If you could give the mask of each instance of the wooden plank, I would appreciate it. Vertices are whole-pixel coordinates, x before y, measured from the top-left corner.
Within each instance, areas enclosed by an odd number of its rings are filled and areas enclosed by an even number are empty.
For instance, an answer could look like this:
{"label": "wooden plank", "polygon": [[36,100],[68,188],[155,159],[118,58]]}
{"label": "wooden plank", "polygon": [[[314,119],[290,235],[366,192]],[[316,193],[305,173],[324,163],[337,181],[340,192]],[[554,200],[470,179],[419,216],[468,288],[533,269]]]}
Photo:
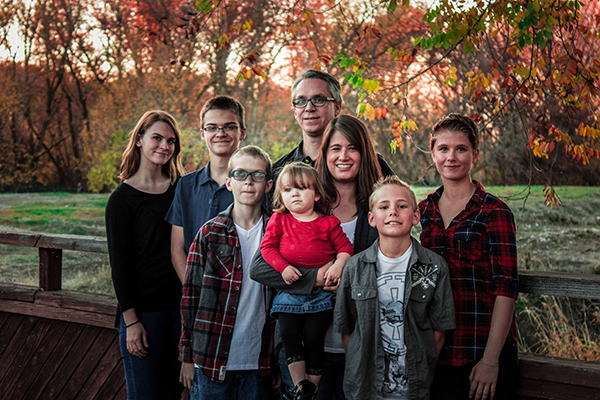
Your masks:
{"label": "wooden plank", "polygon": [[600,299],[600,276],[589,274],[572,274],[546,271],[542,272],[538,271],[521,271],[519,275],[519,291],[525,293],[533,293],[573,298]]}
{"label": "wooden plank", "polygon": [[25,247],[35,247],[35,245],[38,241],[41,235],[39,234],[27,234],[13,233],[4,231],[0,231],[0,244],[4,244]]}
{"label": "wooden plank", "polygon": [[35,294],[39,289],[33,286],[10,283],[0,282],[0,300],[17,300],[22,301],[33,302],[35,298]]}
{"label": "wooden plank", "polygon": [[90,312],[109,315],[113,318],[113,326],[117,307],[117,301],[115,297],[106,295],[89,293],[67,290],[59,290],[61,291],[43,292],[37,292],[35,302],[37,304]]}
{"label": "wooden plank", "polygon": [[55,249],[40,247],[39,250],[39,286],[41,290],[50,291],[61,290],[62,272],[62,249]]}
{"label": "wooden plank", "polygon": [[75,398],[81,389],[87,385],[87,379],[96,380],[95,369],[113,341],[117,333],[115,330],[102,329],[93,344],[79,364],[77,368],[73,373],[60,395],[60,399],[65,400],[71,400]]}
{"label": "wooden plank", "polygon": [[30,361],[39,345],[51,326],[52,321],[44,319],[40,319],[27,337],[16,356],[9,365],[3,377],[0,381],[0,393],[8,393],[16,383],[18,378],[24,370],[29,361]]}
{"label": "wooden plank", "polygon": [[127,391],[125,382],[124,382],[120,389],[113,399],[114,400],[126,400],[127,398]]}
{"label": "wooden plank", "polygon": [[586,387],[569,385],[553,382],[551,381],[552,377],[551,375],[542,381],[533,379],[520,379],[518,392],[519,396],[532,397],[532,398],[550,400],[567,400],[582,399],[589,400],[600,399],[600,390]]}
{"label": "wooden plank", "polygon": [[88,252],[108,253],[106,238],[80,235],[37,234],[16,233],[5,231],[0,231],[0,244],[4,244],[25,247],[41,247],[57,249],[74,250]]}
{"label": "wooden plank", "polygon": [[48,384],[54,376],[56,372],[60,367],[63,361],[68,354],[80,335],[84,331],[85,326],[81,324],[67,323],[67,327],[64,333],[44,364],[43,369],[43,373],[37,375],[24,397],[24,399],[37,399],[46,388]]}
{"label": "wooden plank", "polygon": [[21,322],[15,333],[12,337],[0,361],[0,381],[3,379],[12,362],[17,356],[32,330],[33,330],[38,321],[38,318],[26,317]]}
{"label": "wooden plank", "polygon": [[114,315],[110,315],[57,307],[40,304],[15,301],[0,301],[0,312],[8,312],[25,315],[52,319],[84,324],[98,327],[114,329],[114,323],[115,319]]}
{"label": "wooden plank", "polygon": [[86,326],[78,337],[76,341],[67,355],[62,361],[59,367],[39,397],[40,400],[46,400],[57,399],[72,375],[85,356],[87,352],[94,342],[102,329],[94,326]]}
{"label": "wooden plank", "polygon": [[0,331],[0,358],[4,353],[21,323],[24,318],[24,316],[18,314],[6,313],[1,313],[8,316]]}
{"label": "wooden plank", "polygon": [[[123,364],[124,363],[120,362],[115,365],[115,367],[97,395],[93,400],[101,400],[117,398],[118,396],[122,396],[122,389],[125,384],[125,378]],[[126,390],[124,397],[118,397],[120,399],[126,399]]]}
{"label": "wooden plank", "polygon": [[115,331],[113,339],[108,348],[108,349],[94,370],[93,379],[89,379],[77,396],[76,399],[83,400],[93,399],[98,393],[106,380],[110,377],[111,373],[115,368],[117,364],[122,362],[121,357],[118,334]]}
{"label": "wooden plank", "polygon": [[[68,323],[62,321],[42,320],[36,326],[36,330],[40,326],[42,321],[47,321],[50,325],[48,331],[43,337],[32,356],[28,357],[22,353],[18,356],[20,361],[24,361],[24,366],[16,380],[12,385],[6,388],[5,397],[16,400],[26,399],[25,394],[36,377],[40,372],[44,364],[54,349],[67,327]],[[0,391],[3,389],[0,385]],[[42,373],[46,373],[45,369]]]}
{"label": "wooden plank", "polygon": [[1,331],[5,321],[7,320],[10,314],[6,313],[0,313],[0,331]]}
{"label": "wooden plank", "polygon": [[72,250],[87,252],[104,253],[108,253],[106,238],[78,235],[62,235],[42,234],[36,245],[38,247]]}
{"label": "wooden plank", "polygon": [[519,358],[520,366],[520,375],[522,379],[527,379],[541,381],[549,380],[557,384],[581,387],[586,387],[598,390],[600,395],[600,363],[594,362],[590,362],[566,358],[521,354]]}

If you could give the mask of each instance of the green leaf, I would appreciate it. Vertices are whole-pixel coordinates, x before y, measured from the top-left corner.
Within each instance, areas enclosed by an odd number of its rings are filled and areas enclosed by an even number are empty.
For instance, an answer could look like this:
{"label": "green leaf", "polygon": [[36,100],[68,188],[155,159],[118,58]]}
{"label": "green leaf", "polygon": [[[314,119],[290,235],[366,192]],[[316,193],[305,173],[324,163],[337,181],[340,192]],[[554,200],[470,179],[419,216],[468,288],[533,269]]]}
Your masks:
{"label": "green leaf", "polygon": [[422,40],[422,37],[417,37],[414,42],[413,45],[414,46],[416,46],[420,44]]}
{"label": "green leaf", "polygon": [[392,53],[393,49],[392,47],[389,47],[386,52],[385,54],[388,54]]}
{"label": "green leaf", "polygon": [[341,58],[346,56],[346,53],[341,53],[335,56],[337,57],[334,58],[334,62],[338,62]]}
{"label": "green leaf", "polygon": [[389,5],[388,6],[388,12],[392,13],[395,12],[395,11],[397,7],[397,0],[391,0]]}

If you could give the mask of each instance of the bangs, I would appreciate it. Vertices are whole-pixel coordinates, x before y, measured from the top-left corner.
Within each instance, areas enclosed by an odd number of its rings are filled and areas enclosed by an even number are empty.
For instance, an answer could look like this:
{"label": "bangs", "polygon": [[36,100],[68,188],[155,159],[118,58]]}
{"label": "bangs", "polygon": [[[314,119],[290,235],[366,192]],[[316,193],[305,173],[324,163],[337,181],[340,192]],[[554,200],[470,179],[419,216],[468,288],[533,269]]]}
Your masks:
{"label": "bangs", "polygon": [[289,187],[293,187],[300,188],[300,187],[312,189],[314,190],[314,184],[310,178],[306,171],[302,171],[295,168],[290,168],[280,177],[278,181],[278,185],[282,188],[284,188],[286,184]]}

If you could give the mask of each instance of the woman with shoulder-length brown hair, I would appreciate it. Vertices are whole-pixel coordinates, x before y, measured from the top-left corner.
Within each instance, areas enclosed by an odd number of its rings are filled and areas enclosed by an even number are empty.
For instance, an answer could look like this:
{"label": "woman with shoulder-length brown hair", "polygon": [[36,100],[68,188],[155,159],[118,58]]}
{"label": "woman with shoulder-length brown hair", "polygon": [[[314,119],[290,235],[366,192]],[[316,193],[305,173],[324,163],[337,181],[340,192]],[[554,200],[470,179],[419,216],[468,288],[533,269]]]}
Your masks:
{"label": "woman with shoulder-length brown hair", "polygon": [[149,111],[143,115],[131,133],[128,145],[123,154],[120,177],[123,181],[112,193],[108,201],[105,215],[108,246],[114,286],[118,301],[117,324],[127,386],[127,399],[178,399],[183,388],[179,382],[178,342],[180,333],[179,305],[181,294],[181,284],[171,262],[170,246],[171,226],[164,219],[173,199],[177,180],[184,172],[179,155],[181,147],[179,128],[174,118],[164,111]]}

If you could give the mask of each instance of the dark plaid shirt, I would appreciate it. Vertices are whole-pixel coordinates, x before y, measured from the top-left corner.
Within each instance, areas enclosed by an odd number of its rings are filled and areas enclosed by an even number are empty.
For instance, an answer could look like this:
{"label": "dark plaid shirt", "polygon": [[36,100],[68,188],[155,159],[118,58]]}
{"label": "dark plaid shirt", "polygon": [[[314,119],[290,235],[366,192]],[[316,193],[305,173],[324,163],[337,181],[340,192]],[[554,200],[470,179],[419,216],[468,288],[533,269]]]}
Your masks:
{"label": "dark plaid shirt", "polygon": [[[205,224],[200,230],[190,248],[186,268],[186,276],[183,288],[183,295],[181,303],[182,331],[180,342],[180,361],[197,364],[208,378],[217,381],[224,381],[226,368],[242,285],[242,263],[240,242],[231,215],[232,205],[216,217]],[[261,349],[258,363],[260,376],[268,376],[270,372],[274,341],[275,320],[268,315],[272,299],[272,290],[263,285],[265,304],[266,318],[262,333]],[[263,212],[263,232],[267,221],[267,217]]]}
{"label": "dark plaid shirt", "polygon": [[[447,365],[463,365],[478,359],[482,358],[489,333],[496,295],[516,298],[518,293],[518,282],[516,232],[513,214],[505,203],[487,192],[479,182],[473,181],[477,185],[476,190],[464,209],[451,223],[446,230],[438,206],[439,200],[443,192],[443,186],[419,203],[422,225],[421,242],[423,246],[443,256],[449,266],[456,316],[457,329],[453,331],[447,331],[445,343],[439,358],[439,363]],[[509,337],[516,338],[516,327],[514,317],[509,332]]]}

